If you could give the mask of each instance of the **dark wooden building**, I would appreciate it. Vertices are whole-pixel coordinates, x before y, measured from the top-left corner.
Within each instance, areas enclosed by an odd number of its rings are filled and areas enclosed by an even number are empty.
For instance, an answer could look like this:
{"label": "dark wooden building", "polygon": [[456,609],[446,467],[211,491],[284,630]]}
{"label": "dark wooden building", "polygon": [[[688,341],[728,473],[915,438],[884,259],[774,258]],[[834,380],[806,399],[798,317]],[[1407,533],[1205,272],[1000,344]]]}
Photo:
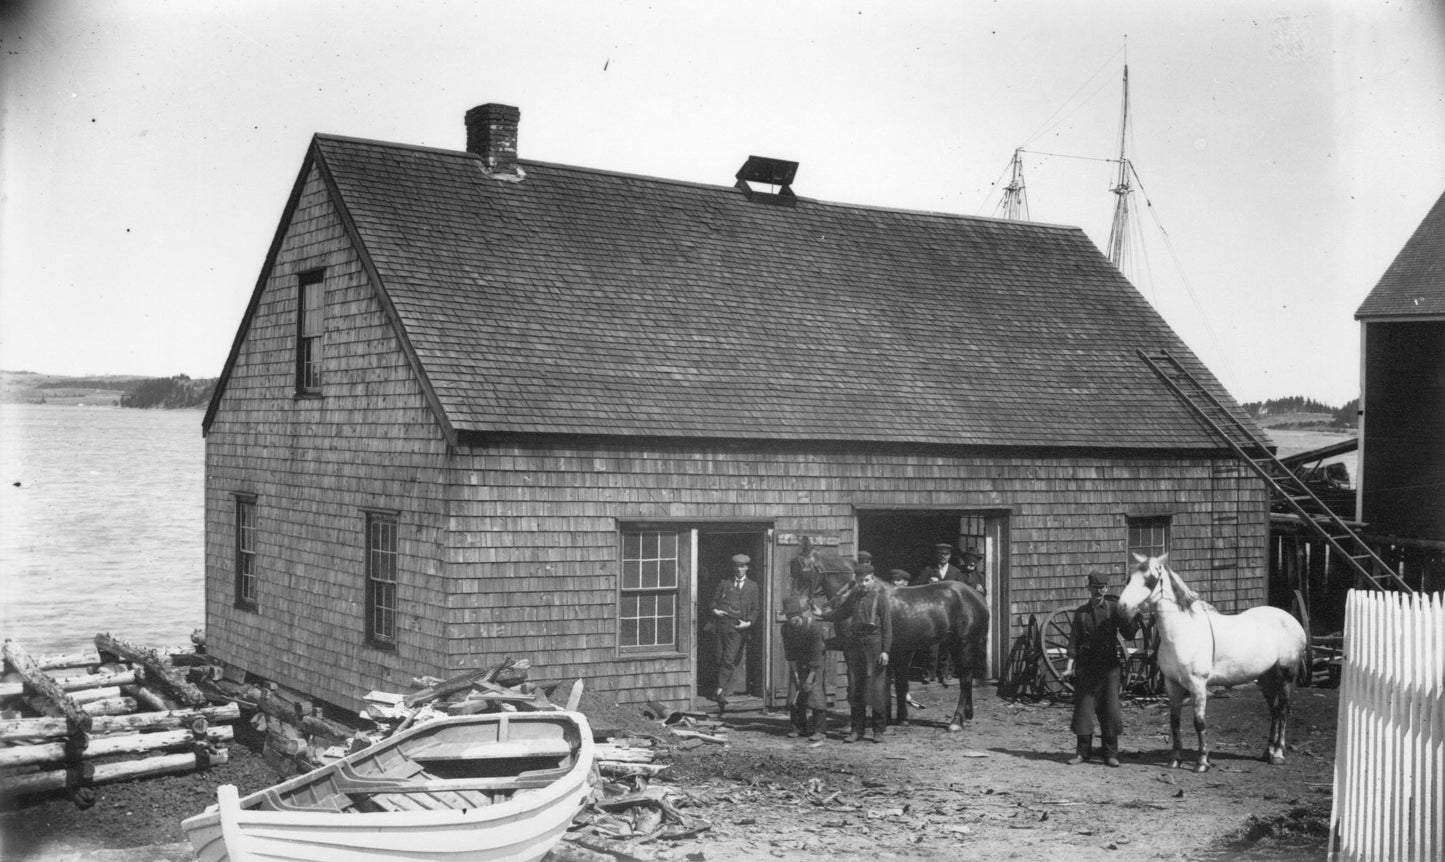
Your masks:
{"label": "dark wooden building", "polygon": [[1445,198],[1441,196],[1354,315],[1361,325],[1361,381],[1360,450],[1357,484],[1357,510],[1368,531],[1380,544],[1394,545],[1408,581],[1422,578],[1425,590],[1445,588]]}
{"label": "dark wooden building", "polygon": [[[919,569],[937,540],[981,549],[994,616],[993,669],[1028,615],[1079,601],[1086,571],[1108,570],[1119,584],[1131,549],[1168,550],[1178,570],[1223,610],[1261,603],[1265,593],[1268,502],[1265,487],[1190,415],[1134,353],[1167,347],[1225,399],[1229,398],[1160,317],[1077,228],[822,202],[792,194],[792,163],[751,158],[737,185],[698,184],[517,159],[517,109],[487,104],[468,113],[466,152],[318,135],[310,145],[206,417],[208,649],[226,661],[347,708],[369,689],[407,690],[410,680],[524,655],[549,679],[576,675],[622,702],[685,702],[711,687],[710,648],[697,616],[732,554],[749,553],[771,619],[802,535],[846,557],[865,547],[880,568]],[[749,683],[759,695],[785,685],[776,625],[765,622],[754,638]]]}

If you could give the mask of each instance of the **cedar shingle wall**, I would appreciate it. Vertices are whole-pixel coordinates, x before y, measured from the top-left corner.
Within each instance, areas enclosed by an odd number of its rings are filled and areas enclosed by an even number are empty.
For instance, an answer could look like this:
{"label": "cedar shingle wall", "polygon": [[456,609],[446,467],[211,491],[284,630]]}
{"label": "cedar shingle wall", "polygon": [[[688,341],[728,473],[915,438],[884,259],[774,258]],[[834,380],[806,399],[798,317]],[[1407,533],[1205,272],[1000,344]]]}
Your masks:
{"label": "cedar shingle wall", "polygon": [[1122,574],[1126,540],[1125,515],[1172,512],[1172,562],[1189,583],[1226,612],[1265,601],[1266,492],[1243,467],[1228,461],[1121,458],[1111,460],[965,458],[856,453],[803,454],[751,449],[633,451],[619,445],[566,451],[505,448],[461,453],[448,495],[452,502],[446,569],[453,586],[448,636],[452,667],[475,667],[505,655],[528,656],[545,678],[583,676],[592,689],[613,693],[620,702],[681,701],[691,696],[692,656],[619,659],[615,647],[618,523],[662,518],[757,519],[785,532],[838,533],[851,554],[856,507],[1009,508],[1009,620],[1012,636],[1029,615],[1081,602],[1080,575],[1094,566]]}
{"label": "cedar shingle wall", "polygon": [[[313,170],[257,309],[206,441],[207,483],[206,591],[208,650],[226,661],[312,695],[356,709],[358,695],[377,687],[405,690],[418,667],[442,665],[444,605],[439,548],[444,505],[435,490],[444,471],[446,445],[322,184]],[[399,511],[398,646],[394,653],[364,646],[364,507]],[[324,398],[294,399],[297,273],[324,265],[326,272]],[[256,494],[259,594],[257,611],[241,610],[234,603],[234,493]]]}

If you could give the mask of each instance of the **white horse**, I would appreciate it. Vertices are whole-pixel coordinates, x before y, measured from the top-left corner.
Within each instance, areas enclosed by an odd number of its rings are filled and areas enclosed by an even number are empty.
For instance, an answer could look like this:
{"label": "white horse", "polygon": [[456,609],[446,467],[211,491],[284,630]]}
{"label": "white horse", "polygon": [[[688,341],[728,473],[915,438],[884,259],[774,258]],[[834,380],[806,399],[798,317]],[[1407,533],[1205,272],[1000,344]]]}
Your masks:
{"label": "white horse", "polygon": [[1232,686],[1258,680],[1271,713],[1271,725],[1264,759],[1271,764],[1283,764],[1286,748],[1285,733],[1295,675],[1308,642],[1300,623],[1284,610],[1269,606],[1254,607],[1237,614],[1221,614],[1179,579],[1167,566],[1167,554],[1151,558],[1134,554],[1139,564],[1133,571],[1118,603],[1122,616],[1131,617],[1146,603],[1152,607],[1159,637],[1157,661],[1170,697],[1170,720],[1173,742],[1171,768],[1178,768],[1183,758],[1180,736],[1181,709],[1185,694],[1191,695],[1199,748],[1196,772],[1204,772],[1210,767],[1205,718],[1209,686]]}

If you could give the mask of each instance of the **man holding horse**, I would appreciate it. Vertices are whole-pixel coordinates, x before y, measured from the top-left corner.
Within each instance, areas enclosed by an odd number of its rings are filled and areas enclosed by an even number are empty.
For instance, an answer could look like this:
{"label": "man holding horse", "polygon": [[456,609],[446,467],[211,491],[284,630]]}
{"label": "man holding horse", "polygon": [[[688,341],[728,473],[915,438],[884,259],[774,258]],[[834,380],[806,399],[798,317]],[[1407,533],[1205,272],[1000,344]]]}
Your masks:
{"label": "man holding horse", "polygon": [[862,563],[855,569],[856,601],[851,601],[845,652],[848,670],[848,696],[851,718],[851,734],[843,740],[850,743],[861,741],[871,721],[874,743],[882,743],[887,726],[887,670],[892,642],[892,618],[889,597],[875,579],[872,564]]}
{"label": "man holding horse", "polygon": [[1123,660],[1119,638],[1133,639],[1141,622],[1137,615],[1131,618],[1121,611],[1116,597],[1104,594],[1109,582],[1104,574],[1094,572],[1087,575],[1088,601],[1075,610],[1072,621],[1065,677],[1073,676],[1075,699],[1071,728],[1077,739],[1076,755],[1067,762],[1076,765],[1089,761],[1092,753],[1092,738],[1097,726],[1101,736],[1103,758],[1108,767],[1119,767],[1118,739],[1122,732],[1122,718],[1120,700]]}

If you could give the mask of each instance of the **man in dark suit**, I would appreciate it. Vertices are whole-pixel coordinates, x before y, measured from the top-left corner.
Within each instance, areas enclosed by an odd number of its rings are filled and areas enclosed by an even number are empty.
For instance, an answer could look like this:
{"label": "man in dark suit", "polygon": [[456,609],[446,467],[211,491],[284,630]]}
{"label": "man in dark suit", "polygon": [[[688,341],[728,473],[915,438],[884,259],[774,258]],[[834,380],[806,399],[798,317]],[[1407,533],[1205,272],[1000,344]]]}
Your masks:
{"label": "man in dark suit", "polygon": [[728,696],[734,693],[734,678],[738,668],[742,669],[744,686],[746,686],[746,668],[745,657],[747,642],[751,635],[751,629],[757,624],[761,609],[760,592],[756,583],[746,577],[751,561],[747,555],[739,554],[732,558],[734,570],[733,577],[723,579],[718,585],[712,604],[718,650],[717,688],[713,698],[718,705],[720,715],[725,711]]}
{"label": "man in dark suit", "polygon": [[1095,571],[1087,576],[1089,600],[1075,610],[1072,621],[1065,678],[1073,677],[1075,700],[1071,728],[1077,739],[1076,755],[1067,762],[1072,766],[1086,762],[1091,758],[1092,737],[1097,724],[1101,737],[1103,758],[1108,767],[1118,767],[1118,737],[1123,733],[1120,700],[1122,658],[1119,638],[1132,639],[1137,632],[1141,618],[1128,619],[1120,613],[1117,596],[1105,595],[1107,577]]}
{"label": "man in dark suit", "polygon": [[962,572],[950,563],[953,550],[953,545],[946,543],[939,543],[934,546],[935,563],[923,568],[912,581],[912,585],[921,585],[946,580],[965,582]]}

